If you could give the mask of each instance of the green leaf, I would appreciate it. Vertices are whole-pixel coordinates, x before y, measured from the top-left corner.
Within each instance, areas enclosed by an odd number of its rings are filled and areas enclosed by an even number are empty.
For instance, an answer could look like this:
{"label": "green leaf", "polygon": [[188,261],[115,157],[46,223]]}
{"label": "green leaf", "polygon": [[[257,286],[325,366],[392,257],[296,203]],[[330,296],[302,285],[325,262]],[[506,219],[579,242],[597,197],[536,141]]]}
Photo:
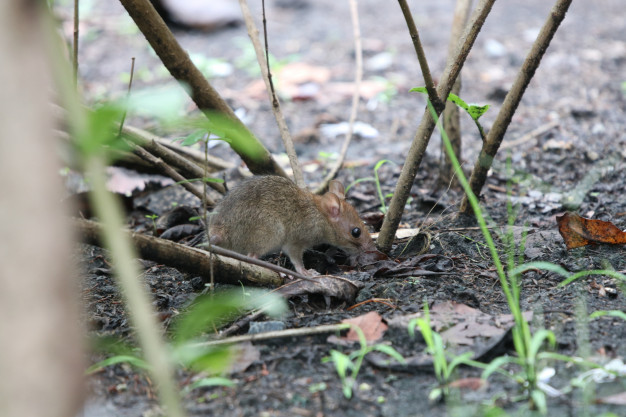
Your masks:
{"label": "green leaf", "polygon": [[518,361],[517,359],[512,357],[506,356],[495,358],[492,362],[488,364],[488,365],[483,372],[480,379],[486,379],[494,372],[495,372],[504,365],[508,363],[517,363]]}
{"label": "green leaf", "polygon": [[228,346],[206,346],[201,343],[189,342],[176,345],[172,351],[173,359],[177,362],[198,372],[207,372],[213,374],[221,373],[228,370],[235,358],[234,352]]}
{"label": "green leaf", "polygon": [[539,390],[536,389],[531,391],[530,395],[535,405],[539,411],[543,415],[547,414],[547,402],[545,393]]}
{"label": "green leaf", "polygon": [[200,141],[202,141],[208,134],[206,130],[198,129],[193,132],[186,137],[184,139],[181,143],[182,146],[190,146],[194,145]]}
{"label": "green leaf", "polygon": [[428,396],[429,401],[434,403],[440,399],[443,393],[442,389],[440,388],[434,388],[436,389],[431,390]]}
{"label": "green leaf", "polygon": [[509,415],[503,410],[503,409],[496,406],[491,406],[491,407],[485,410],[483,416],[486,417],[505,417]]}
{"label": "green leaf", "polygon": [[167,85],[158,87],[152,87],[135,91],[129,96],[128,103],[128,110],[130,114],[151,118],[156,118],[165,123],[174,123],[180,121],[184,114],[185,104],[188,102],[189,98],[185,91],[185,86],[182,84],[171,83]]}
{"label": "green leaf", "polygon": [[[457,95],[453,93],[450,93],[447,100],[454,103],[466,111],[470,116],[473,120],[477,121],[490,107],[490,105],[469,105],[462,99]],[[422,93],[427,95],[428,93],[425,87],[416,87],[409,90],[411,92],[417,92]]]}
{"label": "green leaf", "polygon": [[352,395],[352,386],[349,384],[343,384],[342,389],[343,394],[346,399],[351,399]]}
{"label": "green leaf", "polygon": [[348,185],[345,190],[345,193],[347,193],[350,188],[359,183],[369,181],[375,181],[375,178],[373,177],[363,177],[365,178],[361,178],[357,179]]}
{"label": "green leaf", "polygon": [[374,168],[374,171],[378,171],[379,168],[386,163],[392,163],[390,164],[396,165],[393,161],[384,159],[385,160],[379,160],[376,164]]}
{"label": "green leaf", "polygon": [[509,276],[521,274],[529,270],[537,269],[549,271],[561,275],[565,277],[569,277],[570,273],[562,267],[556,264],[549,262],[537,261],[539,262],[531,262],[522,264],[516,267],[509,271]]}
{"label": "green leaf", "polygon": [[450,93],[448,97],[448,101],[450,101],[456,104],[463,109],[469,112],[469,107],[467,103],[454,93]]}
{"label": "green leaf", "polygon": [[485,114],[490,107],[490,105],[485,105],[481,106],[477,105],[470,105],[468,109],[466,109],[468,113],[472,119],[477,120],[484,114]]}
{"label": "green leaf", "polygon": [[615,310],[605,311],[601,310],[595,312],[590,315],[590,318],[593,319],[607,315],[617,317],[626,320],[626,315],[623,311]]}
{"label": "green leaf", "polygon": [[466,352],[461,355],[457,356],[452,359],[448,365],[449,374],[450,373],[452,373],[456,367],[462,364],[471,365],[473,365],[473,361],[470,360],[473,354],[473,352],[469,351],[471,352]]}
{"label": "green leaf", "polygon": [[401,363],[406,363],[405,358],[391,346],[382,344],[377,344],[372,347],[373,350],[376,350],[386,354]]}
{"label": "green leaf", "polygon": [[147,362],[140,358],[135,356],[125,355],[116,355],[99,362],[89,367],[85,372],[88,375],[92,374],[108,366],[123,363],[127,363],[133,366],[143,369],[148,369],[150,368]]}
{"label": "green leaf", "polygon": [[330,360],[334,363],[336,371],[340,378],[343,380],[346,378],[347,370],[352,369],[354,365],[347,355],[343,354],[343,353],[336,350],[330,350],[330,356],[331,354]]}
{"label": "green leaf", "polygon": [[196,381],[192,384],[187,387],[186,390],[190,391],[197,388],[218,386],[235,387],[237,383],[227,378],[219,377],[206,377],[208,378],[203,378]]}
{"label": "green leaf", "polygon": [[91,112],[87,112],[86,117],[86,131],[80,132],[76,139],[76,144],[83,157],[105,153],[109,150],[113,149],[122,150],[128,150],[128,146],[116,135],[119,128],[117,124],[122,118],[124,112],[123,107],[109,104],[100,107]]}
{"label": "green leaf", "polygon": [[612,270],[584,270],[586,271],[581,271],[571,275],[570,277],[560,283],[559,287],[565,286],[574,281],[578,279],[586,276],[595,275],[604,275],[609,276],[613,278],[621,280],[626,282],[626,275],[620,273]]}
{"label": "green leaf", "polygon": [[414,318],[410,320],[408,324],[408,332],[411,338],[414,338],[415,336],[415,327],[418,325],[417,318]]}
{"label": "green leaf", "polygon": [[542,345],[544,341],[548,341],[548,342],[552,348],[556,345],[556,338],[553,332],[549,330],[545,329],[539,329],[533,336],[530,343],[528,355],[529,359],[534,360]]}
{"label": "green leaf", "polygon": [[178,343],[184,342],[195,338],[208,329],[212,330],[219,327],[231,319],[238,313],[246,309],[263,308],[267,315],[277,316],[286,311],[286,305],[284,299],[277,295],[259,290],[249,289],[250,297],[242,297],[241,291],[229,291],[213,296],[208,295],[197,297],[192,305],[185,313],[178,316],[173,324],[174,338]]}

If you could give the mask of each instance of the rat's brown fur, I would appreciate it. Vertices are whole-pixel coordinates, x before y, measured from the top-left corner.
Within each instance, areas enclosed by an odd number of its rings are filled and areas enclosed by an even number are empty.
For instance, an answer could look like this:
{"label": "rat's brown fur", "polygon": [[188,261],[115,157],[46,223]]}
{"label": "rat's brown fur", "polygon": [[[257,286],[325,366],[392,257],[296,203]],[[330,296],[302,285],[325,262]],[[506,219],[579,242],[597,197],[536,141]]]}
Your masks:
{"label": "rat's brown fur", "polygon": [[[338,181],[332,181],[326,194],[318,196],[298,187],[290,180],[276,176],[258,176],[247,180],[228,194],[216,208],[210,222],[210,239],[213,244],[255,257],[282,250],[287,254],[298,272],[307,274],[302,261],[302,256],[305,249],[324,243],[338,247],[353,257],[376,250],[373,242],[364,224],[353,207],[345,201],[343,185]],[[361,229],[358,237],[352,236],[355,228]]]}

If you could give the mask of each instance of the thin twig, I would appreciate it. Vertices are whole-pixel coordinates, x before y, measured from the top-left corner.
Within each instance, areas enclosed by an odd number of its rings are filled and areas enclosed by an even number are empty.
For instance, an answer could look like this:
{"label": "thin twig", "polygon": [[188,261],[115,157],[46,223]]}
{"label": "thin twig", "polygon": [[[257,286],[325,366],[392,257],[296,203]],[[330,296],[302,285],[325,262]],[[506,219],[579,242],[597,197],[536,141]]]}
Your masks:
{"label": "thin twig", "polygon": [[419,37],[419,33],[406,0],[398,0],[406,22],[415,50],[417,56],[424,80],[429,99],[438,112],[443,109],[444,105],[442,99],[438,96],[430,71],[425,53]]}
{"label": "thin twig", "polygon": [[211,172],[220,171],[236,168],[238,166],[231,162],[222,159],[212,155],[207,155],[205,159],[204,153],[195,149],[188,147],[183,147],[171,141],[173,140],[157,137],[152,134],[152,138],[159,144],[164,146],[180,155],[181,155],[197,164],[201,164],[206,163],[211,170]]}
{"label": "thin twig", "polygon": [[201,347],[248,342],[272,339],[288,337],[308,336],[313,335],[337,332],[348,329],[352,326],[347,323],[339,323],[341,324],[322,325],[314,327],[310,327],[290,329],[238,336],[217,340],[208,341],[190,345],[194,347]]}
{"label": "thin twig", "polygon": [[[501,144],[507,129],[526,89],[540,64],[541,60],[560,24],[564,19],[572,0],[557,0],[519,71],[515,81],[505,99],[493,125],[487,136],[470,177],[469,182],[473,193],[478,197],[486,180],[487,174],[491,167],[492,163]],[[466,194],[461,203],[460,212],[468,214],[472,210]]]}
{"label": "thin twig", "polygon": [[355,50],[356,68],[354,86],[354,90],[348,128],[339,156],[333,167],[314,192],[318,194],[326,190],[330,181],[334,179],[341,168],[346,157],[348,148],[350,144],[353,134],[354,124],[356,120],[360,98],[360,92],[363,73],[363,68],[362,47],[358,9],[356,0],[349,0],[352,23],[353,23],[353,34]]}
{"label": "thin twig", "polygon": [[[280,105],[277,95],[274,89],[269,66],[269,55],[264,57],[262,48],[258,39],[259,33],[249,8],[246,0],[239,0],[240,5],[248,33],[254,48],[261,71],[272,106],[272,110],[277,123],[284,146],[290,162],[294,177],[295,182],[300,188],[305,188],[304,178],[298,161],[296,151],[283,114]],[[265,10],[263,1],[263,22],[265,27]],[[267,55],[267,33],[266,28],[264,32],[266,35],[265,42]]]}
{"label": "thin twig", "polygon": [[532,140],[547,132],[553,128],[559,125],[559,120],[554,120],[539,126],[529,132],[514,140],[505,142],[500,145],[499,149],[509,149],[515,147],[524,143]]}
{"label": "thin twig", "polygon": [[[134,75],[135,57],[131,57],[131,65],[130,74],[127,92],[127,103],[130,96]],[[120,124],[117,137],[120,137],[122,133],[123,128],[127,114],[128,107],[125,107],[124,110],[122,117],[120,121]]]}
{"label": "thin twig", "polygon": [[[134,143],[140,146],[155,156],[161,159],[169,165],[174,167],[181,172],[183,176],[189,179],[203,178],[204,173],[203,169],[186,158],[158,143],[157,138],[150,133],[134,127],[124,126],[122,130],[122,135]],[[224,195],[225,189],[222,183],[212,181],[207,184],[220,193]]]}
{"label": "thin twig", "polygon": [[192,99],[208,118],[216,112],[227,118],[233,125],[233,129],[237,131],[238,136],[237,140],[230,143],[231,148],[240,155],[250,171],[258,175],[269,174],[278,175],[286,177],[284,170],[278,165],[269,152],[261,142],[241,121],[226,102],[211,85],[200,71],[193,63],[187,51],[183,49],[149,0],[119,0],[122,4],[173,77],[189,86],[188,91]]}
{"label": "thin twig", "polygon": [[[428,109],[426,109],[413,140],[386,215],[382,226],[377,244],[381,251],[388,252],[391,248],[395,234],[399,224],[414,181],[430,138],[435,128],[435,122]],[[448,97],[455,81],[467,57],[482,26],[492,7],[495,0],[480,0],[461,39],[454,56],[450,56],[440,82],[437,88],[437,96],[442,97]]]}
{"label": "thin twig", "polygon": [[[210,204],[207,192],[207,185],[205,180],[203,183],[203,196],[202,200],[203,216],[204,223],[207,240],[209,247],[210,252],[212,248],[210,238],[210,230],[208,216],[207,206]],[[209,271],[210,279],[209,288],[210,292],[210,296],[213,297],[214,293],[215,284],[214,275],[214,268],[213,257],[214,256],[210,255],[210,266]],[[204,178],[208,177],[208,165],[206,162],[208,159],[208,148],[209,150],[208,137],[211,134],[208,134],[204,149],[205,160],[204,168]]]}
{"label": "thin twig", "polygon": [[74,6],[73,27],[74,25],[73,34],[73,53],[72,66],[73,74],[74,88],[77,89],[78,85],[78,62],[79,40],[79,0],[74,0]]}
{"label": "thin twig", "polygon": [[[181,183],[182,186],[201,200],[205,202],[206,190],[206,181],[203,181],[205,189],[205,192],[203,193],[190,183],[180,174],[161,159],[156,157],[142,147],[131,141],[125,138],[124,139],[125,143],[132,148],[134,153],[145,161],[149,162],[153,166],[157,168],[175,181]],[[127,92],[127,100],[130,95],[134,75],[135,57],[132,57],[131,62],[130,77]],[[127,108],[125,108],[119,124],[118,137],[120,137],[124,129],[124,125],[127,114]],[[214,207],[215,204],[211,199],[211,203]]]}
{"label": "thin twig", "polygon": [[[215,202],[207,196],[206,191],[202,192],[179,173],[161,159],[156,157],[141,147],[130,141],[125,139],[125,141],[129,146],[133,148],[133,152],[141,158],[160,170],[160,171],[180,184],[188,191],[197,197],[202,201],[204,201],[206,196],[206,205],[215,206]],[[202,181],[205,185],[206,189],[206,181]]]}

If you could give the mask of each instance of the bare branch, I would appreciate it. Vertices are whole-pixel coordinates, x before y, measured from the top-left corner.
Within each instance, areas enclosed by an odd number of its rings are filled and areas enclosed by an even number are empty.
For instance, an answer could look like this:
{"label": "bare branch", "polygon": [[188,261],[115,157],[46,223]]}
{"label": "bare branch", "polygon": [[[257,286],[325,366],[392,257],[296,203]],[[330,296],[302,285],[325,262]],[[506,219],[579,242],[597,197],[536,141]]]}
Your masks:
{"label": "bare branch", "polygon": [[[130,238],[139,255],[143,259],[156,261],[193,274],[197,274],[208,279],[210,275],[211,261],[218,272],[215,276],[216,282],[238,285],[240,281],[245,285],[270,286],[278,286],[283,284],[284,280],[278,273],[265,268],[234,260],[230,258],[214,255],[212,262],[210,259],[212,255],[208,252],[200,249],[182,245],[174,242],[137,233],[119,231]],[[96,222],[80,219],[74,219],[74,226],[85,243],[96,245],[101,245],[100,240],[102,226]],[[213,246],[215,253],[219,252],[221,248]],[[297,274],[293,271],[285,270],[292,275]],[[235,254],[241,258],[245,255]],[[254,260],[262,263],[264,261]]]}
{"label": "bare branch", "polygon": [[[404,208],[410,194],[411,188],[427,146],[429,140],[435,127],[435,122],[427,108],[426,109],[410,148],[390,204],[389,209],[382,226],[377,244],[380,250],[388,252],[391,248],[395,234],[401,219]],[[447,98],[472,46],[488,15],[495,0],[481,0],[477,6],[461,39],[454,56],[450,56],[442,77],[442,81],[437,88],[437,96]]]}
{"label": "bare branch", "polygon": [[[124,126],[122,130],[123,136],[139,146],[140,146],[180,171],[185,178],[190,179],[198,179],[203,178],[204,173],[203,169],[175,152],[160,144],[153,135],[140,129],[128,126]],[[209,186],[222,194],[226,193],[223,184],[215,182],[208,182]]]}
{"label": "bare branch", "polygon": [[[511,89],[507,95],[492,127],[487,136],[473,170],[469,181],[473,193],[478,196],[486,180],[487,173],[490,168],[514,114],[529,83],[540,64],[541,60],[560,24],[564,19],[572,0],[557,0],[525,60]],[[461,204],[460,212],[468,214],[472,211],[466,195]]]}
{"label": "bare branch", "polygon": [[[249,36],[253,45],[269,97],[272,106],[272,110],[278,126],[285,149],[288,156],[293,173],[295,182],[300,188],[305,188],[304,178],[298,161],[296,152],[276,93],[274,89],[269,66],[269,58],[264,59],[263,50],[258,39],[259,33],[249,8],[246,0],[239,0],[240,5]],[[266,49],[267,47],[267,33],[265,32]],[[265,13],[264,15],[264,26],[265,24]],[[263,13],[265,12],[263,7]]]}
{"label": "bare branch", "polygon": [[[462,141],[460,121],[460,109],[456,104],[446,100],[443,115],[443,126],[450,140],[454,152],[459,160],[461,160],[462,150]],[[467,23],[471,9],[472,0],[457,0],[454,13],[448,50],[448,56],[452,56],[455,53],[457,45]],[[448,154],[441,143],[441,149],[442,161],[440,166],[438,183],[440,187],[459,187],[458,180],[455,175],[453,166]],[[450,92],[460,96],[462,78],[460,73]]]}
{"label": "bare branch", "polygon": [[[180,45],[153,6],[148,0],[120,0],[120,1],[168,70],[174,78],[187,84],[191,90],[191,97],[200,110],[214,111],[226,116],[244,136],[245,146],[239,147],[234,140],[230,146],[238,153],[253,173],[258,174],[272,174],[286,176],[282,168],[278,165],[264,146],[234,113],[229,106],[213,88],[194,64],[187,53]],[[255,148],[250,152],[250,147]]]}
{"label": "bare branch", "polygon": [[125,140],[128,145],[132,147],[135,154],[155,167],[161,172],[171,178],[175,181],[180,183],[185,189],[196,196],[202,201],[206,197],[207,204],[211,206],[215,206],[215,202],[206,195],[206,193],[196,187],[180,174],[161,159],[154,156],[143,148],[127,140]]}
{"label": "bare branch", "polygon": [[429,69],[428,62],[419,37],[419,33],[406,0],[398,0],[406,22],[410,35],[412,39],[418,60],[420,65],[429,99],[437,111],[442,112],[444,105],[442,100],[438,95]]}

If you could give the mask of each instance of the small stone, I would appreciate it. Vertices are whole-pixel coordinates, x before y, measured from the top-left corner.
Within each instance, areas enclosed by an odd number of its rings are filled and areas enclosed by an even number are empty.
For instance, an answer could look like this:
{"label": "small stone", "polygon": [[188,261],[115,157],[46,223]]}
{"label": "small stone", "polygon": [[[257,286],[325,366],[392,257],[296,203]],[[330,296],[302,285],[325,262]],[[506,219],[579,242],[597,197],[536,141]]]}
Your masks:
{"label": "small stone", "polygon": [[585,154],[587,159],[592,162],[597,161],[600,157],[600,155],[596,152],[591,150],[587,150]]}
{"label": "small stone", "polygon": [[285,323],[281,321],[266,321],[264,322],[251,322],[249,327],[248,334],[253,334],[264,333],[274,331],[280,331],[285,329]]}
{"label": "small stone", "polygon": [[591,130],[591,133],[595,135],[604,134],[606,131],[605,125],[601,123],[597,123],[595,124],[594,124]]}
{"label": "small stone", "polygon": [[486,52],[489,57],[496,58],[501,57],[506,55],[507,51],[506,47],[498,41],[494,39],[488,39],[485,43],[484,47]]}
{"label": "small stone", "polygon": [[368,70],[376,72],[377,71],[383,71],[388,69],[392,65],[393,61],[393,55],[388,52],[382,52],[373,56],[367,60],[365,65]]}

